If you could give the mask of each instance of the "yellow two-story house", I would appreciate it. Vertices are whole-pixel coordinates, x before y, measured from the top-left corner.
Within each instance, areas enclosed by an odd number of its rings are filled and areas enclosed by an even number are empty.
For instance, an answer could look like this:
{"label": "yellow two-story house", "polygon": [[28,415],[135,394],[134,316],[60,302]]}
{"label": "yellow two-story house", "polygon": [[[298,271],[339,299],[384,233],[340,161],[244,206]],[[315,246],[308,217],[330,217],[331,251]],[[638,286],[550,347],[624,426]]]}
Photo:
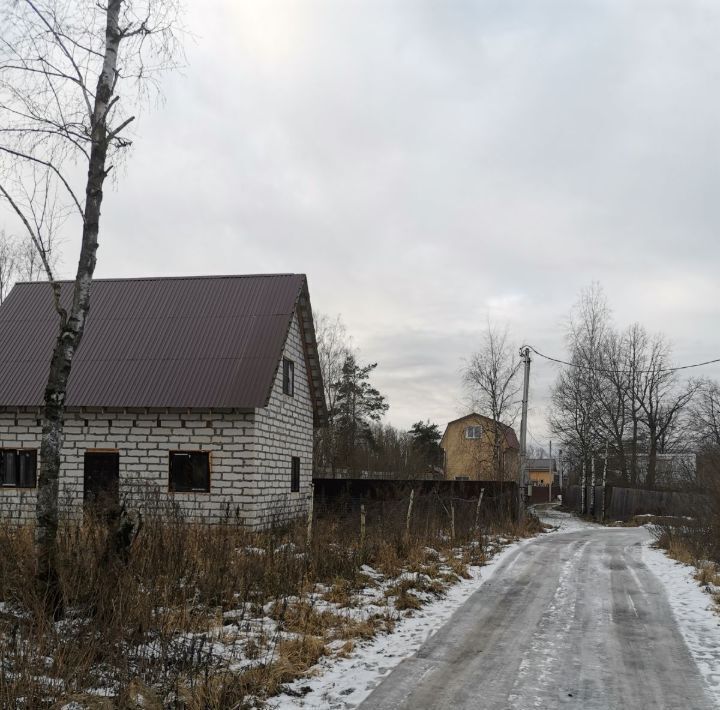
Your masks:
{"label": "yellow two-story house", "polygon": [[444,471],[447,479],[466,480],[517,481],[519,467],[519,443],[513,428],[497,422],[498,442],[496,447],[495,438],[496,426],[493,419],[473,413],[448,423],[440,444],[444,454]]}

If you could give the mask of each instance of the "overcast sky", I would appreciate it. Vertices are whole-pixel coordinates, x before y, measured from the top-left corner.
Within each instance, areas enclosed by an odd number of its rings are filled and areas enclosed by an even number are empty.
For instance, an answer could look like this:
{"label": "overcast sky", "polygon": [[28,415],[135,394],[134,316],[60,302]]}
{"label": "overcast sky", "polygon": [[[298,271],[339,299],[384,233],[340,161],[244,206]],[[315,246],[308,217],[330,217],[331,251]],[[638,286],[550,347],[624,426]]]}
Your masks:
{"label": "overcast sky", "polygon": [[[391,403],[387,421],[402,427],[427,418],[442,424],[465,413],[459,374],[463,362],[477,346],[487,317],[510,327],[513,339],[564,356],[563,323],[580,290],[596,280],[602,283],[619,326],[636,320],[668,334],[680,363],[720,356],[718,258],[720,254],[720,4],[713,0],[631,0],[361,1],[188,0],[187,26],[197,37],[187,43],[187,69],[164,80],[165,104],[140,116],[134,153],[105,201],[97,277],[233,273],[306,272],[315,309],[341,314],[364,360],[378,361],[375,382]],[[548,362],[532,362],[531,435],[545,445],[549,436],[545,422],[548,389],[557,371]],[[69,243],[65,260],[68,274],[75,255]],[[720,369],[702,372],[720,378]]]}

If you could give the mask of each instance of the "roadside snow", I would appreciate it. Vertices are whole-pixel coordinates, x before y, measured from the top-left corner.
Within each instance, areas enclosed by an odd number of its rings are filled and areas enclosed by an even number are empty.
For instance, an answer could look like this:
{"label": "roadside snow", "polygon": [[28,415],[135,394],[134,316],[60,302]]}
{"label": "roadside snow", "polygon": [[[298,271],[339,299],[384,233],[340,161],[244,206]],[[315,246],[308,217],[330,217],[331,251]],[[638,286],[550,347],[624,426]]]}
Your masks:
{"label": "roadside snow", "polygon": [[551,505],[543,504],[532,508],[533,511],[545,525],[551,526],[554,529],[547,532],[567,533],[585,529],[591,527],[601,529],[607,529],[598,524],[584,520],[570,513],[559,510],[556,505]]}
{"label": "roadside snow", "polygon": [[269,706],[281,710],[293,710],[297,708],[326,708],[335,710],[357,707],[395,666],[418,650],[422,644],[442,626],[463,603],[491,577],[502,560],[520,547],[531,542],[535,538],[529,538],[511,544],[504,548],[483,567],[468,567],[469,579],[460,581],[449,589],[445,596],[424,606],[409,617],[401,617],[391,634],[377,636],[369,641],[357,645],[347,659],[325,658],[319,662],[315,677],[300,679],[289,685],[287,692],[269,701]]}
{"label": "roadside snow", "polygon": [[668,600],[681,632],[693,658],[710,691],[720,707],[720,618],[714,610],[712,597],[703,591],[694,577],[695,568],[676,561],[666,556],[663,551],[648,546],[643,546],[643,561],[665,586]]}

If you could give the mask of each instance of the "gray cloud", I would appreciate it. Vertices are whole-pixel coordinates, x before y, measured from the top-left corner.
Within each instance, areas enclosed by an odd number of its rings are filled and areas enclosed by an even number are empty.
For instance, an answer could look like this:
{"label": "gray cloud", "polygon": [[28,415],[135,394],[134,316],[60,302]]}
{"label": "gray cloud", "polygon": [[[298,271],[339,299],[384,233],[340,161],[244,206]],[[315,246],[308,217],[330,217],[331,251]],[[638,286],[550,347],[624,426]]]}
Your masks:
{"label": "gray cloud", "polygon": [[[428,417],[442,423],[462,410],[459,369],[476,345],[488,316],[510,324],[514,338],[555,354],[563,352],[563,321],[581,288],[598,279],[605,287],[619,325],[638,320],[674,338],[678,360],[704,359],[720,354],[720,335],[717,326],[720,188],[720,55],[717,51],[720,7],[704,0],[638,0],[419,2],[189,1],[188,25],[199,38],[188,46],[189,68],[165,81],[166,103],[140,117],[135,152],[106,203],[98,276],[287,271],[308,272],[314,306],[323,312],[341,312],[365,359],[379,362],[377,381],[391,401],[389,420],[401,426]],[[532,430],[537,439],[548,439],[543,417],[555,367],[537,360],[533,365]]]}

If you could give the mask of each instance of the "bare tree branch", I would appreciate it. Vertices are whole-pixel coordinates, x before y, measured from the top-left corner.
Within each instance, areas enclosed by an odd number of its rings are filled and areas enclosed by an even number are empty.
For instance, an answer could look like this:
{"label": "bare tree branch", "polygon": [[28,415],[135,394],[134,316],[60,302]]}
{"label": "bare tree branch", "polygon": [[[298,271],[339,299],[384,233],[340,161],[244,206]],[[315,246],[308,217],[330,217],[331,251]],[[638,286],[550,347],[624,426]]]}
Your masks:
{"label": "bare tree branch", "polygon": [[29,221],[23,212],[2,184],[0,184],[0,192],[16,213],[26,228],[30,237],[40,256],[49,281],[52,289],[55,308],[61,319],[63,326],[67,320],[67,312],[62,306],[60,300],[60,289],[59,284],[55,281],[50,263],[41,242]]}

